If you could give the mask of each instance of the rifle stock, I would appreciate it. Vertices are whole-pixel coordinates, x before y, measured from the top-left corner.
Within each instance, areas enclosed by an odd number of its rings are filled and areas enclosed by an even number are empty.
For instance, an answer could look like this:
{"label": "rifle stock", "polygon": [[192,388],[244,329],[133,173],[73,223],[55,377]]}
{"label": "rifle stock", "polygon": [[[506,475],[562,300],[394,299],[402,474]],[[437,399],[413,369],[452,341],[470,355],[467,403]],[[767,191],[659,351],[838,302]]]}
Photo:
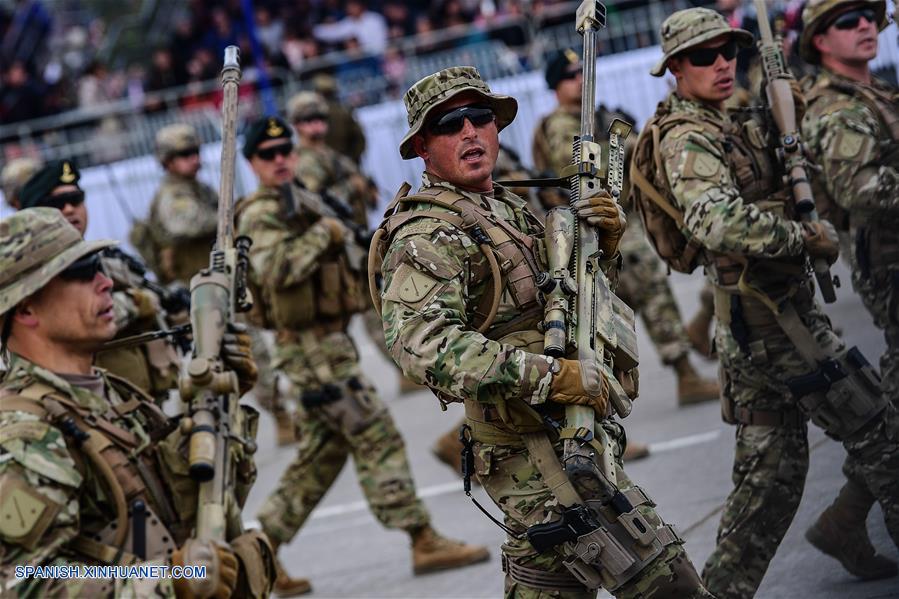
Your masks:
{"label": "rifle stock", "polygon": [[[774,38],[770,26],[765,0],[754,0],[761,35],[758,44],[766,85],[766,94],[769,108],[779,133],[779,151],[788,180],[791,186],[795,206],[801,222],[815,222],[819,220],[810,183],[808,164],[797,123],[795,102],[790,84],[791,79],[779,40]],[[830,273],[829,266],[824,258],[818,258],[813,261],[813,269],[820,292],[826,304],[836,301],[835,287],[839,282]]]}

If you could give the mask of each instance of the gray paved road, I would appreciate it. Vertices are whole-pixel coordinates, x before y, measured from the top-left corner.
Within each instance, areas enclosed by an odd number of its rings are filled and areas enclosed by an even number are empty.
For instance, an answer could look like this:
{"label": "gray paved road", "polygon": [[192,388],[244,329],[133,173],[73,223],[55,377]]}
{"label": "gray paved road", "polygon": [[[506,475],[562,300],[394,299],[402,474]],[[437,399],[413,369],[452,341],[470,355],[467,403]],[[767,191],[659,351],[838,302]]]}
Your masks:
{"label": "gray paved road", "polygon": [[[489,563],[451,572],[412,577],[409,542],[404,533],[384,530],[367,510],[351,467],[346,468],[307,524],[291,544],[282,548],[282,558],[292,573],[311,577],[316,597],[500,597],[503,591],[498,549],[504,535],[479,512],[463,494],[460,480],[429,453],[434,438],[455,424],[462,414],[459,405],[442,414],[435,399],[425,391],[397,398],[397,384],[392,367],[361,334],[361,328],[355,322],[366,371],[376,383],[404,435],[418,488],[433,516],[434,525],[445,534],[490,546],[494,557]],[[651,443],[655,455],[628,467],[629,475],[655,497],[665,518],[678,526],[687,541],[686,548],[699,569],[712,549],[721,505],[730,489],[730,471],[733,447],[733,428],[721,423],[716,403],[678,409],[675,399],[675,380],[671,371],[662,367],[644,333],[640,332],[641,396],[626,424],[630,438]],[[830,599],[899,597],[899,580],[855,583],[836,562],[814,550],[804,541],[803,533],[823,507],[829,503],[842,483],[840,468],[845,452],[815,429],[810,433],[811,465],[801,509],[771,565],[758,597],[770,599],[825,598]],[[850,343],[858,344],[873,362],[883,352],[883,341],[858,299],[848,287],[849,275],[840,267],[844,288],[839,292],[840,302],[827,310]],[[292,448],[275,449],[272,421],[266,414],[260,424],[259,478],[247,505],[246,518],[250,520],[295,453]],[[693,313],[702,278],[676,275],[671,279],[685,315]],[[878,550],[896,559],[899,554],[887,535],[878,507],[869,517],[869,531]],[[706,374],[714,376],[716,364],[695,360]],[[478,490],[479,501],[492,507],[488,497]]]}

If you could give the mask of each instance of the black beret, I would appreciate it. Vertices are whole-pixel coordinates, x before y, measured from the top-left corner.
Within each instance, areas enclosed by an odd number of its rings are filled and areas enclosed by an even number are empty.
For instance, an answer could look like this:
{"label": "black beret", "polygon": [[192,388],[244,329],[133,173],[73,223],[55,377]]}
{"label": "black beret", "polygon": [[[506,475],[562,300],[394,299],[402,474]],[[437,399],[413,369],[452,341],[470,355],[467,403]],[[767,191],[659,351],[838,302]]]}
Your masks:
{"label": "black beret", "polygon": [[56,160],[48,163],[27,180],[23,187],[19,197],[20,209],[34,207],[42,200],[51,194],[56,187],[67,185],[74,185],[80,189],[78,182],[80,178],[80,172],[71,160]]}
{"label": "black beret", "polygon": [[581,70],[582,67],[579,55],[569,48],[559,51],[551,57],[547,64],[545,73],[545,77],[547,84],[550,89],[555,89],[559,83],[563,80],[566,73],[573,73]]}
{"label": "black beret", "polygon": [[267,141],[280,138],[291,139],[291,129],[289,124],[282,118],[275,116],[261,118],[253,122],[247,129],[244,136],[243,156],[249,160],[253,155],[260,144]]}

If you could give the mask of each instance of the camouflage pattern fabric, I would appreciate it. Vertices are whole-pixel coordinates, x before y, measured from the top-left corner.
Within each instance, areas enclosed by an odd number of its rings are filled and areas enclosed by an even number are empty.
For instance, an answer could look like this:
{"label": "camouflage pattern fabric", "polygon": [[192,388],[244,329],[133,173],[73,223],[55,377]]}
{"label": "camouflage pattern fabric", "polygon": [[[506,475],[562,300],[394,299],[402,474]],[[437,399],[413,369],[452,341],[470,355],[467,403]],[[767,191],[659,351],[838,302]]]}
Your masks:
{"label": "camouflage pattern fabric", "polygon": [[319,388],[328,383],[340,383],[352,378],[362,382],[366,424],[361,431],[351,430],[320,407],[308,409],[299,404],[296,418],[296,437],[299,442],[297,456],[286,469],[277,486],[260,510],[259,518],[266,533],[278,541],[286,543],[292,539],[342,470],[348,457],[352,456],[358,480],[373,514],[387,528],[413,530],[428,524],[430,517],[417,496],[403,440],[388,411],[359,367],[359,360],[353,341],[343,331],[316,338],[312,343],[277,343],[275,351],[275,363],[301,392]]}
{"label": "camouflage pattern fabric", "polygon": [[[794,515],[801,497],[809,459],[805,424],[779,427],[737,425],[733,479],[735,487],[727,499],[719,528],[717,546],[707,562],[702,576],[710,591],[720,598],[752,597]],[[742,255],[764,261],[803,255],[801,225],[744,201],[720,140],[721,123],[729,119],[722,113],[671,94],[665,104],[673,111],[680,111],[704,123],[675,124],[661,140],[660,150],[667,180],[680,208],[684,211],[686,228],[710,252]],[[731,314],[717,313],[716,341],[723,380],[722,394],[738,407],[787,413],[797,405],[784,381],[809,371],[807,365],[777,325],[749,328],[749,340],[764,343],[764,352],[757,345],[750,358],[734,337],[729,324]],[[857,464],[860,476],[882,505],[888,529],[895,540],[899,539],[899,451],[894,442],[899,424],[894,407],[890,407],[872,424],[842,442]],[[812,298],[808,280],[804,289],[805,302],[797,309],[817,341],[843,347],[827,319]],[[748,299],[742,298],[745,311]]]}
{"label": "camouflage pattern fabric", "polygon": [[[395,231],[384,260],[385,287],[381,295],[387,347],[405,375],[450,399],[487,408],[521,400],[529,404],[546,403],[550,391],[550,358],[516,347],[527,343],[500,342],[491,338],[491,332],[514,321],[520,324],[516,337],[536,328],[536,322],[523,320],[509,293],[504,293],[493,325],[482,335],[471,327],[471,311],[489,289],[488,280],[474,286],[467,283],[482,259],[476,245],[464,234],[442,220],[424,217],[406,223]],[[518,435],[503,431],[509,443],[479,442],[476,447],[476,466],[479,480],[503,513],[506,524],[518,532],[555,516],[559,504],[531,461]],[[467,192],[424,172],[421,187],[444,186],[490,208],[497,218],[532,236],[542,236],[542,224],[528,211],[523,200],[496,185],[492,195]],[[620,597],[648,597],[672,579],[672,569],[666,566],[677,560],[690,564],[681,545],[675,544],[615,594]],[[539,555],[529,543],[509,538],[502,548],[506,557],[524,566],[554,574],[567,573],[559,553]],[[529,598],[586,598],[596,596],[593,591],[569,592],[539,590],[506,578],[506,597]],[[403,293],[393,285],[398,273],[413,268],[425,293]],[[642,507],[651,523],[661,522],[652,506]],[[618,443],[624,444],[620,427],[608,425]],[[439,211],[447,209],[421,203],[411,209]],[[623,489],[632,485],[618,463]],[[696,597],[710,597],[701,590],[696,590]],[[545,263],[545,256],[537,255],[538,262]]]}
{"label": "camouflage pattern fabric", "polygon": [[[0,484],[6,489],[19,488],[25,493],[35,493],[47,507],[50,520],[33,522],[29,534],[40,533],[30,548],[22,544],[11,527],[0,525],[0,536],[4,549],[0,557],[0,593],[5,597],[101,597],[144,596],[175,597],[171,579],[152,581],[131,579],[105,580],[71,579],[14,579],[14,565],[26,564],[37,566],[93,564],[98,563],[70,548],[69,543],[84,530],[97,531],[105,527],[115,510],[100,476],[92,468],[88,459],[79,451],[71,449],[60,428],[30,413],[16,410],[0,410]],[[126,388],[117,388],[103,377],[107,397],[100,397],[85,389],[73,385],[17,355],[12,355],[9,377],[0,386],[0,394],[12,393],[34,383],[44,384],[96,415],[108,414],[109,408],[140,397],[129,395]],[[157,455],[162,478],[157,482],[183,491],[196,486],[187,476],[186,454],[178,453],[180,433],[177,429],[165,443],[174,452],[164,453],[158,446],[149,450]],[[146,423],[139,414],[116,419],[116,424],[141,438],[147,438]],[[168,561],[164,557],[145,562],[149,565],[165,565]],[[10,508],[5,499],[0,511]],[[193,515],[185,512],[178,515],[186,519]],[[149,506],[155,510],[159,509],[151,500]]]}
{"label": "camouflage pattern fabric", "polygon": [[[639,315],[663,363],[671,365],[689,353],[690,346],[676,301],[670,286],[662,263],[647,240],[639,215],[630,206],[626,206],[628,226],[618,247],[623,259],[623,266],[619,273],[617,294]],[[573,137],[579,134],[580,122],[580,111],[559,106],[542,120],[534,132],[533,148],[535,165],[540,169],[557,174],[571,162]],[[626,181],[621,198],[628,198]],[[607,151],[608,143],[603,143],[603,152]]]}
{"label": "camouflage pattern fabric", "polygon": [[315,193],[326,192],[349,205],[353,212],[355,223],[368,226],[368,210],[376,200],[367,180],[351,160],[327,146],[313,147],[301,145],[296,148],[297,159],[294,174],[305,188]]}
{"label": "camouflage pattern fabric", "polygon": [[152,201],[147,224],[153,237],[155,255],[147,257],[148,263],[155,266],[157,275],[162,283],[178,282],[187,285],[194,274],[209,265],[209,254],[214,243],[217,227],[217,193],[209,186],[195,179],[182,177],[167,172]]}
{"label": "camouflage pattern fabric", "polygon": [[[285,374],[300,394],[322,390],[324,385],[334,384],[341,387],[345,402],[350,394],[363,416],[365,427],[349,427],[346,421],[335,416],[326,405],[306,410],[300,403],[296,419],[299,444],[297,457],[283,474],[278,486],[261,509],[260,519],[267,534],[284,543],[292,538],[338,475],[349,455],[353,456],[358,477],[374,514],[385,526],[409,530],[428,524],[429,516],[416,496],[403,441],[389,414],[369,382],[360,371],[356,349],[345,331],[347,319],[327,324],[339,330],[325,331],[315,325],[304,331],[279,331],[272,366]],[[282,217],[276,189],[260,188],[238,215],[237,231],[252,238],[250,280],[262,289],[290,287],[307,279],[316,271],[318,262],[330,245],[330,235],[324,225],[314,224],[299,235]],[[350,379],[357,380],[362,388],[361,393],[351,394],[348,389]]]}
{"label": "camouflage pattern fabric", "polygon": [[359,164],[366,147],[366,140],[364,131],[354,116],[351,110],[336,101],[328,100],[328,120],[329,126],[325,138],[325,143],[337,152],[350,158],[354,163]]}

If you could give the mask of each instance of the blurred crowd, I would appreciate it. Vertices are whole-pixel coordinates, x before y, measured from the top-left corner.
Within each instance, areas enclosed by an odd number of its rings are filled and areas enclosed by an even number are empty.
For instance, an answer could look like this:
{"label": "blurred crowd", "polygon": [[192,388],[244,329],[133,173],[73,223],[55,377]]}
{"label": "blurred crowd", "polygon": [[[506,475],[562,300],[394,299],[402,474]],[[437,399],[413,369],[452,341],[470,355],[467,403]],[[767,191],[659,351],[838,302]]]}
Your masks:
{"label": "blurred crowd", "polygon": [[[103,45],[116,42],[108,33],[113,29],[113,17],[86,10],[59,10],[72,3],[26,0],[18,0],[10,4],[0,4],[0,52],[3,62],[0,92],[0,123],[6,124],[48,115],[75,108],[89,108],[111,101],[128,99],[135,109],[153,111],[166,105],[160,91],[181,88],[178,102],[183,108],[217,101],[216,86],[207,84],[218,77],[223,48],[233,44],[241,48],[243,64],[265,69],[267,76],[275,80],[288,74],[310,77],[324,70],[337,75],[380,75],[398,89],[405,83],[405,58],[399,42],[416,35],[416,54],[486,40],[488,29],[498,29],[499,39],[512,46],[521,45],[526,39],[520,26],[503,30],[502,23],[540,15],[549,4],[560,4],[561,0],[320,0],[191,0],[169,4],[173,7],[160,42],[128,59],[130,64],[121,64],[122,57]],[[448,40],[438,33],[454,26],[465,26],[465,33]],[[135,13],[141,3],[131,1]],[[168,3],[158,0],[159,9]],[[322,59],[330,54],[335,60]]]}

